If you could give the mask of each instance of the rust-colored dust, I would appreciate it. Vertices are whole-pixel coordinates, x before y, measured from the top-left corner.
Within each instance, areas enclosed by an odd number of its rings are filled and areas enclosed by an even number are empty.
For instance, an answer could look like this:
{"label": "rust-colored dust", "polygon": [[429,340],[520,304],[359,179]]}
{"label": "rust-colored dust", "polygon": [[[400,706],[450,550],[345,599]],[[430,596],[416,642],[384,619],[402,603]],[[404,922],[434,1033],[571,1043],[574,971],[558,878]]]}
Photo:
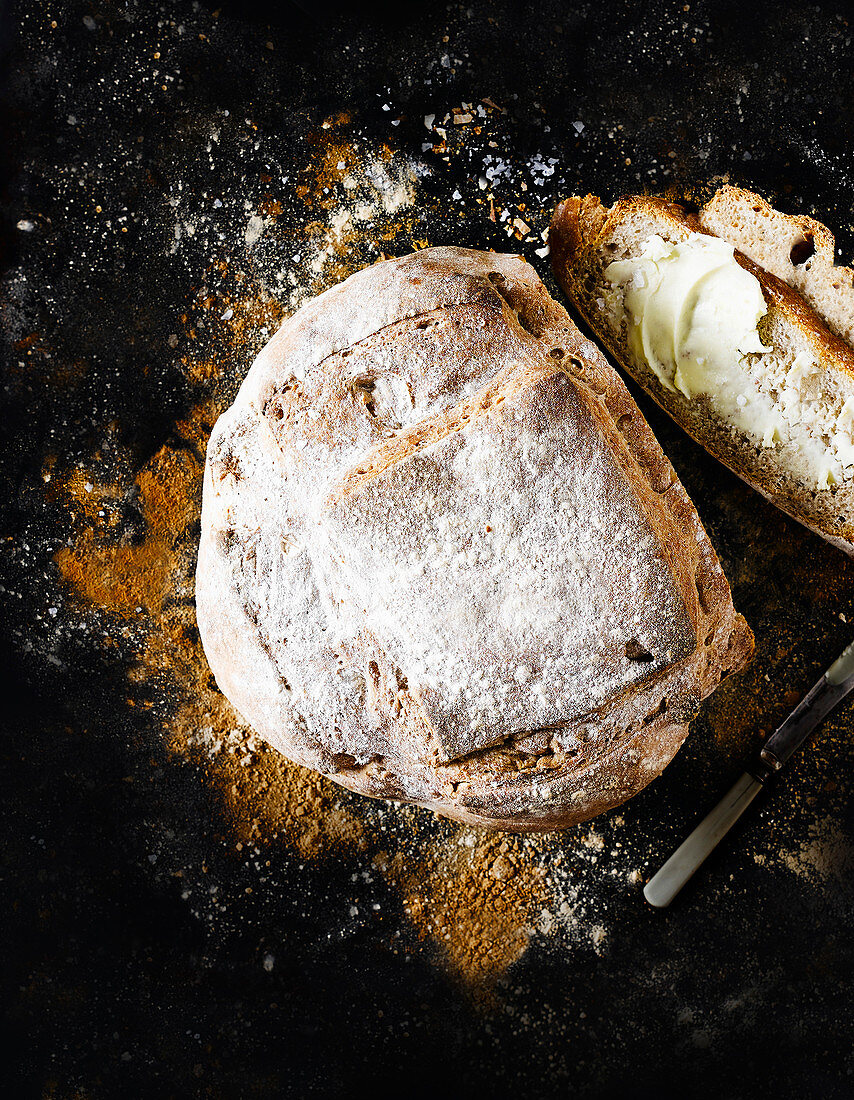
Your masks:
{"label": "rust-colored dust", "polygon": [[529,926],[535,912],[542,908],[546,893],[544,873],[534,853],[517,838],[461,828],[450,840],[425,852],[418,866],[410,866],[404,851],[383,862],[380,868],[401,891],[407,913],[421,934],[438,941],[452,970],[467,980],[476,982],[487,992],[495,979],[523,955],[529,943]]}
{"label": "rust-colored dust", "polygon": [[[172,587],[172,575],[178,568],[175,552],[182,535],[198,512],[194,499],[201,472],[198,461],[186,451],[175,452],[164,447],[139,474],[136,481],[144,511],[147,533],[140,545],[101,545],[94,526],[86,527],[73,547],[62,547],[55,557],[63,575],[84,598],[110,612],[127,615],[142,609],[154,617],[161,614]],[[81,478],[79,474],[69,480],[69,490],[79,499],[79,482]],[[93,489],[85,492],[84,498],[92,498]],[[89,510],[84,503],[80,505],[85,514]]]}

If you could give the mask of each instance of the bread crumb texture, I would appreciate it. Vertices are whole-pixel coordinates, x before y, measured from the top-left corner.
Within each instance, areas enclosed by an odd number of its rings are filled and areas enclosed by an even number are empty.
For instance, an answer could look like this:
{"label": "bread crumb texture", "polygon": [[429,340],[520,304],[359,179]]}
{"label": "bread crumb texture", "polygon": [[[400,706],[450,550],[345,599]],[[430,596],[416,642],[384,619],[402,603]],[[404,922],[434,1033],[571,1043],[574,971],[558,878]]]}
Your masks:
{"label": "bread crumb texture", "polygon": [[[674,203],[646,196],[626,197],[607,209],[593,196],[575,197],[558,204],[551,233],[557,276],[583,316],[620,364],[702,445],[781,508],[850,554],[854,545],[852,500],[854,469],[854,350],[849,342],[854,303],[850,269],[834,265],[833,236],[814,219],[780,214],[753,193],[723,186],[695,216]],[[636,277],[645,282],[651,265],[640,255],[653,241],[665,239],[670,247],[700,254],[699,241],[712,241],[717,233],[735,250],[741,279],[760,284],[767,309],[740,360],[710,364],[715,356],[703,356],[704,384],[696,389],[679,387],[651,363],[638,337],[642,330],[630,301],[645,292],[634,285]],[[710,284],[706,303],[692,295],[696,310],[690,320],[692,338],[729,297],[727,290],[717,302]],[[765,350],[757,351],[756,335]]]}

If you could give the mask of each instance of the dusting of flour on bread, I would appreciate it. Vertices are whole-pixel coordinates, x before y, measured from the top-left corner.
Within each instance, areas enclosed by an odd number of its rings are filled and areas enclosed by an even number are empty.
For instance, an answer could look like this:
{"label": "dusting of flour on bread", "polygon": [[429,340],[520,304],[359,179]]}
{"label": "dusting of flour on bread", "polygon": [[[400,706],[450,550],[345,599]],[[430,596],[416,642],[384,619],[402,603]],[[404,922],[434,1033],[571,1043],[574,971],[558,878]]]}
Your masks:
{"label": "dusting of flour on bread", "polygon": [[627,798],[661,771],[683,739],[699,700],[749,653],[750,634],[734,611],[720,567],[684,492],[631,399],[593,345],[584,340],[521,257],[437,247],[368,268],[304,305],[267,344],[210,439],[206,472],[197,587],[198,621],[208,656],[222,689],[261,735],[289,756],[363,793],[418,802],[460,819],[512,828],[545,829],[581,819]]}

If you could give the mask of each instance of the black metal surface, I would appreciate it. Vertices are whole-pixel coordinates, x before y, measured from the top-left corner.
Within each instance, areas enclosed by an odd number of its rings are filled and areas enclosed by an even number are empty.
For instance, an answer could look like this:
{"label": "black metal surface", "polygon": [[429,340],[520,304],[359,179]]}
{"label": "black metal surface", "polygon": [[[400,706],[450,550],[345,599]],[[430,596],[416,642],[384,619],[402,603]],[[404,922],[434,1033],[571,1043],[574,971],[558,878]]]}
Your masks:
{"label": "black metal surface", "polygon": [[763,747],[761,753],[762,760],[775,770],[781,769],[821,722],[854,688],[854,676],[835,684],[823,676],[804,697],[792,713],[771,736]]}
{"label": "black metal surface", "polygon": [[[667,914],[644,906],[641,884],[849,638],[854,612],[854,565],[737,483],[641,396],[637,398],[698,507],[758,642],[755,664],[708,700],[685,747],[663,777],[627,806],[569,834],[521,846],[518,865],[545,869],[549,892],[525,953],[498,975],[489,1000],[449,964],[442,938],[423,934],[393,878],[379,872],[381,848],[424,862],[467,841],[465,831],[430,817],[342,796],[343,812],[360,825],[360,845],[331,844],[318,855],[288,838],[294,820],[238,849],[224,795],[168,735],[187,692],[175,641],[152,650],[164,617],[191,609],[192,516],[175,533],[158,528],[143,473],[162,455],[195,470],[206,423],[229,403],[253,356],[283,312],[365,262],[428,242],[524,251],[554,290],[540,238],[557,198],[582,188],[610,200],[626,190],[679,191],[699,198],[722,176],[835,227],[842,257],[852,260],[854,33],[841,3],[474,3],[442,9],[283,6],[267,24],[250,2],[215,10],[187,2],[42,2],[19,4],[3,122],[6,139],[4,318],[10,351],[4,376],[2,616],[4,638],[2,963],[9,1096],[345,1096],[361,1083],[378,1093],[614,1097],[851,1097],[852,705],[843,705]],[[103,568],[129,560],[141,577],[162,576],[166,594],[154,598],[141,582],[104,594]],[[485,99],[498,104],[436,136],[424,120]],[[82,546],[92,575],[71,574]],[[435,874],[423,895],[439,907]],[[507,236],[517,216],[532,232]]]}

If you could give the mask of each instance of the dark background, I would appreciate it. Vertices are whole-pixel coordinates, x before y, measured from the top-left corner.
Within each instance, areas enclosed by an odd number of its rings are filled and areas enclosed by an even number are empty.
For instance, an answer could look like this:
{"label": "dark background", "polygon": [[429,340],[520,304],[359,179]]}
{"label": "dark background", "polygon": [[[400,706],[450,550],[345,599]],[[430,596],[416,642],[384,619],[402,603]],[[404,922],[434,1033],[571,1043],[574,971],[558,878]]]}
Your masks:
{"label": "dark background", "polygon": [[[246,898],[247,868],[222,844],[217,802],[196,770],[176,764],[161,743],[162,708],[142,713],[126,704],[133,646],[106,648],[97,611],[84,614],[64,589],[54,554],[75,535],[65,507],[44,493],[41,472],[48,453],[67,469],[90,453],[101,426],[119,418],[122,469],[131,481],[199,398],[166,340],[215,258],[240,263],[253,175],[264,172],[283,209],[276,234],[253,268],[255,283],[274,297],[307,214],[292,192],[324,118],[348,111],[343,128],[366,153],[384,146],[419,169],[415,210],[382,240],[382,252],[402,254],[414,240],[522,250],[549,281],[541,238],[556,198],[581,188],[610,200],[631,189],[701,198],[723,177],[834,227],[843,263],[852,260],[854,51],[848,5],[785,2],[396,5],[134,3],[27,3],[4,11],[4,321],[9,340],[0,461],[2,504],[3,741],[2,994],[8,1052],[0,1068],[10,1096],[345,1096],[361,1085],[379,1094],[618,1097],[852,1097],[851,705],[842,707],[669,912],[651,912],[624,873],[635,866],[645,878],[735,775],[767,732],[852,636],[854,568],[842,555],[776,512],[689,442],[642,394],[637,397],[705,521],[758,645],[754,669],[710,700],[668,773],[628,806],[596,823],[606,838],[604,859],[579,866],[573,890],[609,930],[605,945],[539,936],[501,982],[498,1000],[485,1008],[445,969],[439,948],[418,942],[394,890],[380,882],[372,886],[384,923],[346,919],[361,861],[343,852],[312,864],[271,843],[268,885]],[[452,137],[448,163],[428,149],[424,116],[488,97],[503,107],[478,136]],[[512,204],[526,178],[531,239],[510,238],[482,205],[484,156],[501,156],[495,201]],[[170,250],[173,211],[219,194],[222,215]],[[253,331],[210,390],[225,408],[264,337]],[[169,866],[191,876],[203,867],[224,905],[191,910]],[[130,231],[119,238],[91,214],[93,203],[123,212]],[[378,257],[365,238],[345,244],[347,270]],[[155,39],[171,77],[164,88],[148,76]],[[22,339],[39,331],[42,355],[18,369]],[[220,128],[215,162],[204,155],[212,117]],[[529,165],[539,155],[555,168],[535,185]],[[449,829],[424,813],[419,826],[428,839]],[[793,857],[831,836],[829,857]],[[355,797],[347,803],[371,825],[378,811]],[[67,385],[64,366],[84,363],[81,379]],[[578,851],[577,830],[556,842]],[[392,929],[408,950],[392,952]]]}

